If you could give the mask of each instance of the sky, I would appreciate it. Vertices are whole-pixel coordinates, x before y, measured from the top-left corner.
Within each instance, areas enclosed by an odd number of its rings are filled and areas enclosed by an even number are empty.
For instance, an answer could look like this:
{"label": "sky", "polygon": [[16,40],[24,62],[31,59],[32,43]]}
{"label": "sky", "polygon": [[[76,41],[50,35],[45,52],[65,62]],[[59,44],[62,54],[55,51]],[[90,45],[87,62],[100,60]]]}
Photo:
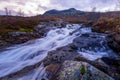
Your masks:
{"label": "sky", "polygon": [[4,15],[5,13],[5,8],[6,8],[11,11],[11,14],[14,15],[18,14],[19,11],[24,12],[24,14],[28,16],[32,16],[40,14],[42,14],[46,11],[53,9],[62,10],[71,8],[75,8],[82,11],[91,11],[92,9],[92,8],[96,7],[96,11],[103,11],[101,12],[108,11],[120,10],[116,8],[116,4],[120,6],[117,1],[119,0],[0,0],[0,15]]}

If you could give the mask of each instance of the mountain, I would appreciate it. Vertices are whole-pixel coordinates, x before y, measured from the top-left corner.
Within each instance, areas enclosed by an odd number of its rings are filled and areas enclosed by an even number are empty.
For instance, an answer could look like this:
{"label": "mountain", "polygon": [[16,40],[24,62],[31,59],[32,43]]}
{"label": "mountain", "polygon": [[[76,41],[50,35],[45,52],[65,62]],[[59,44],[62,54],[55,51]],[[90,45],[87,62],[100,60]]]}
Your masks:
{"label": "mountain", "polygon": [[74,8],[69,8],[71,9],[61,10],[57,10],[53,9],[53,10],[46,11],[43,15],[81,15],[86,13],[83,11],[77,10]]}
{"label": "mountain", "polygon": [[77,10],[73,8],[69,8],[71,9],[61,10],[55,10],[55,9],[47,11],[42,15],[38,15],[34,17],[39,18],[40,18],[41,21],[55,21],[61,19],[67,22],[76,23],[82,23],[90,21],[88,22],[94,22],[101,18],[116,18],[120,16],[120,11],[116,11],[102,12],[91,12],[93,11],[90,12]]}

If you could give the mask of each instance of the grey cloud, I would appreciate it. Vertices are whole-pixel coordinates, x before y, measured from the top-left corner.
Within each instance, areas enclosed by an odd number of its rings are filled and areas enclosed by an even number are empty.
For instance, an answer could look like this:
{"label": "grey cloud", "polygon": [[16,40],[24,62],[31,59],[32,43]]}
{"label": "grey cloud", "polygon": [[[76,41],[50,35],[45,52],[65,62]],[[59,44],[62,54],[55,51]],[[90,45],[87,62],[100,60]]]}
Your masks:
{"label": "grey cloud", "polygon": [[40,5],[38,5],[38,11],[41,7],[41,9],[46,10],[48,9],[48,7]]}
{"label": "grey cloud", "polygon": [[61,7],[65,8],[69,8],[74,7],[75,8],[85,10],[83,9],[90,10],[90,8],[94,7],[98,7],[96,8],[100,10],[102,8],[113,6],[113,8],[116,4],[116,0],[51,0],[51,4],[53,5],[57,5],[58,3]]}
{"label": "grey cloud", "polygon": [[0,0],[0,2],[10,2],[12,0]]}
{"label": "grey cloud", "polygon": [[25,4],[25,2],[17,1],[16,2],[17,4],[22,5],[24,6]]}

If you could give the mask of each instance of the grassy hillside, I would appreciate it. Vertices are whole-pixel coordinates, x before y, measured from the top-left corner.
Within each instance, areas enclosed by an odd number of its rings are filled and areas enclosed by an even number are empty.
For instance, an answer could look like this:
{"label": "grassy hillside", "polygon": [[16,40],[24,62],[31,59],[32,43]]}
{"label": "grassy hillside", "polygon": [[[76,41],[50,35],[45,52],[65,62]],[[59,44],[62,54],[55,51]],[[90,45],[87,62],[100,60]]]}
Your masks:
{"label": "grassy hillside", "polygon": [[40,23],[40,19],[39,18],[25,17],[16,17],[8,16],[10,17],[6,16],[1,16],[0,19],[0,34],[5,33],[12,31],[26,31],[24,32],[32,31],[34,27],[35,26],[39,24]]}

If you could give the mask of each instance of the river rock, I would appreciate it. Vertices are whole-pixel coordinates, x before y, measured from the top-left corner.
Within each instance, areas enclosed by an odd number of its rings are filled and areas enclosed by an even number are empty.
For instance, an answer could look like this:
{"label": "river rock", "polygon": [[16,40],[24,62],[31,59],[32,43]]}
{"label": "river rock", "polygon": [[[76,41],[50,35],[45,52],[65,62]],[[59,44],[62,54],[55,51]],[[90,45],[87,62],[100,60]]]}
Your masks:
{"label": "river rock", "polygon": [[62,63],[66,60],[74,60],[75,58],[78,54],[76,50],[76,47],[75,47],[71,44],[68,45],[60,48],[58,48],[55,50],[49,52],[45,60],[44,61],[44,65],[49,65],[51,63]]}
{"label": "river rock", "polygon": [[109,76],[96,68],[89,64],[85,62],[70,61],[65,61],[62,65],[62,67],[61,67],[59,75],[58,80],[115,80]]}
{"label": "river rock", "polygon": [[104,37],[105,35],[97,33],[86,33],[88,34],[83,34],[75,39],[74,39],[73,43],[74,42],[73,44],[79,49],[83,49],[82,48],[89,50],[93,50],[96,51],[96,47],[98,51],[99,50],[101,49],[101,46],[102,48],[104,43],[105,45],[105,41]]}

